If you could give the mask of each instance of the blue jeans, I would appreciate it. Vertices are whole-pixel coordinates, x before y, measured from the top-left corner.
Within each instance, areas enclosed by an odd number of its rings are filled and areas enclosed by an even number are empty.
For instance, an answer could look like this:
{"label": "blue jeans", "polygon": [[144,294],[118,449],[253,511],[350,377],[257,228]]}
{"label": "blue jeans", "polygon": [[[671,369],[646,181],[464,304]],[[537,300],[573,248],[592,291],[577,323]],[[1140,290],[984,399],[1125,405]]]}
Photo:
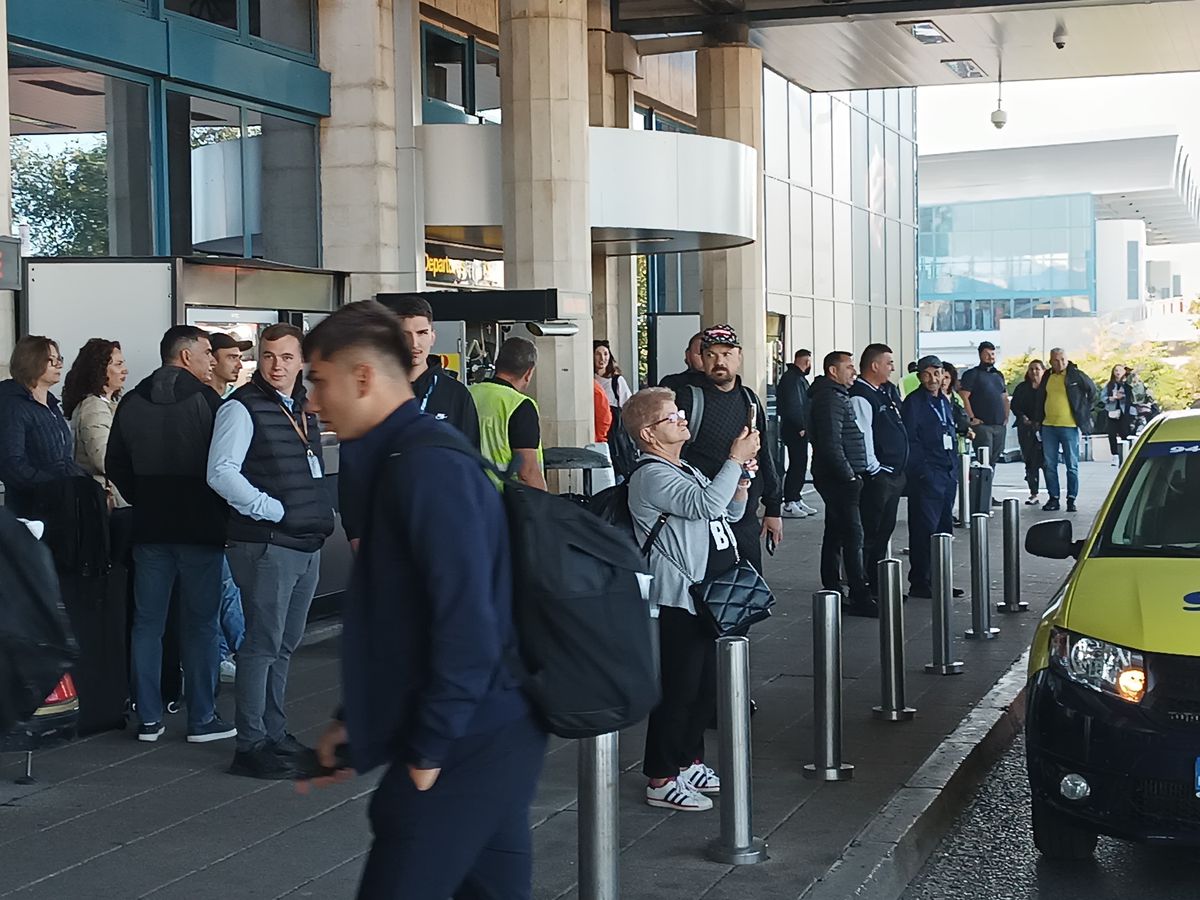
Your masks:
{"label": "blue jeans", "polygon": [[134,696],[141,724],[151,724],[162,721],[163,706],[160,683],[162,660],[162,643],[173,586],[179,580],[180,620],[180,652],[185,681],[185,695],[189,727],[197,727],[210,721],[214,715],[214,701],[219,673],[218,622],[221,600],[222,548],[201,545],[160,544],[138,544],[133,547],[135,608],[131,639]]}
{"label": "blue jeans", "polygon": [[222,599],[219,617],[220,625],[219,652],[221,661],[231,659],[241,646],[245,631],[245,622],[240,591],[234,579],[226,556],[222,561]]}
{"label": "blue jeans", "polygon": [[1045,476],[1049,498],[1054,499],[1060,498],[1060,484],[1058,470],[1060,456],[1065,463],[1067,474],[1067,498],[1072,499],[1078,498],[1079,486],[1079,429],[1075,427],[1049,426],[1043,425],[1041,429]]}

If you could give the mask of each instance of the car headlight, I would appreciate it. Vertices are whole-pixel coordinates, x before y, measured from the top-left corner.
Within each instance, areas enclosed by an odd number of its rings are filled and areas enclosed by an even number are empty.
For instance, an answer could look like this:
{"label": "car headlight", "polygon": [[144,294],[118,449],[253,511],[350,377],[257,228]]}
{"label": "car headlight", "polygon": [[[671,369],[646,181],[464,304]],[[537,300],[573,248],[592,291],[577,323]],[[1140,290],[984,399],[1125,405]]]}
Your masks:
{"label": "car headlight", "polygon": [[1050,637],[1050,661],[1060,673],[1072,681],[1132,703],[1138,703],[1145,696],[1147,677],[1143,656],[1140,652],[1055,627]]}

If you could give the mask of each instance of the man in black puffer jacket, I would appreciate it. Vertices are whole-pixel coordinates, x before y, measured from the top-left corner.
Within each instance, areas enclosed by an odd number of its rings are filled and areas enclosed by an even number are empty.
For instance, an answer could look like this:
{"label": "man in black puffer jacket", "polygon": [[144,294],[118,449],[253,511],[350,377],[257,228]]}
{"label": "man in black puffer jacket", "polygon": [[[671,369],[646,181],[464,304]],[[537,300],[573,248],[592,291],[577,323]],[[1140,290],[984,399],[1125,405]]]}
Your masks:
{"label": "man in black puffer jacket", "polygon": [[857,376],[851,354],[835,350],[826,356],[823,363],[824,377],[813,384],[810,433],[813,456],[813,481],[825,504],[825,525],[821,556],[821,579],[825,590],[840,591],[839,559],[844,562],[849,588],[848,614],[878,616],[878,608],[870,593],[863,562],[864,531],[860,513],[860,497],[868,464],[864,436],[856,422],[849,391]]}

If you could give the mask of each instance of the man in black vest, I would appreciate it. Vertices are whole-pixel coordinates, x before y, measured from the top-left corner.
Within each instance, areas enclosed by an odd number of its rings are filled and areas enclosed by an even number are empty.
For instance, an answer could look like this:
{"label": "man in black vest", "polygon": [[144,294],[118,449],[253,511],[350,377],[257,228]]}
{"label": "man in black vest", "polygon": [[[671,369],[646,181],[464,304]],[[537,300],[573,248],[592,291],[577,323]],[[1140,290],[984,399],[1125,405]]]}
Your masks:
{"label": "man in black vest", "polygon": [[844,351],[833,351],[824,358],[824,377],[813,384],[809,439],[812,443],[814,483],[825,504],[825,524],[821,555],[821,578],[824,589],[841,592],[839,561],[844,562],[849,588],[849,603],[846,610],[850,615],[878,616],[878,606],[871,597],[863,562],[864,531],[860,511],[860,498],[868,466],[864,435],[857,425],[848,390],[855,380],[856,374],[852,356]]}
{"label": "man in black vest", "polygon": [[877,568],[895,528],[899,502],[905,486],[908,454],[908,436],[901,416],[899,391],[890,379],[895,367],[892,350],[884,344],[873,343],[866,347],[860,359],[860,375],[849,391],[857,425],[863,433],[868,467],[860,501],[860,509],[864,532],[864,567],[867,580],[872,586],[872,593],[878,597]]}
{"label": "man in black vest", "polygon": [[247,630],[239,653],[235,684],[237,745],[230,773],[265,779],[283,779],[294,775],[293,757],[308,750],[286,731],[284,701],[290,659],[303,634],[318,579],[321,547],[334,526],[332,500],[323,478],[320,428],[316,416],[305,411],[306,394],[300,377],[303,364],[300,329],[287,323],[267,327],[260,336],[258,368],[248,384],[238,389],[218,411],[208,461],[208,483],[231,507],[227,556],[243,599]]}

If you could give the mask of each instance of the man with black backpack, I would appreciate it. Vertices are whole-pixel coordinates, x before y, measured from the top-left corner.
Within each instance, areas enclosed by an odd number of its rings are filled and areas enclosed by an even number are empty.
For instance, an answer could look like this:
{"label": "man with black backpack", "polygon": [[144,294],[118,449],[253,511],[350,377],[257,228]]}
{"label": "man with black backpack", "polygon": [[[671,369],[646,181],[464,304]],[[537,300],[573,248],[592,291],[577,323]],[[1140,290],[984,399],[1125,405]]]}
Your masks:
{"label": "man with black backpack", "polygon": [[[361,473],[375,489],[362,518],[361,542],[344,611],[343,707],[317,743],[317,760],[340,777],[388,765],[369,808],[374,837],[358,896],[362,900],[403,897],[407,900],[443,900],[472,891],[501,900],[525,900],[532,890],[529,810],[541,769],[546,738],[508,661],[514,635],[512,552],[503,499],[464,440],[448,425],[421,413],[409,377],[410,359],[398,319],[371,300],[343,307],[317,326],[303,341],[310,372],[310,407],[344,439],[356,439]],[[430,509],[453,509],[456,513],[454,540],[423,524]],[[338,748],[348,743],[349,761],[340,763]],[[446,448],[466,444],[466,453]]]}

